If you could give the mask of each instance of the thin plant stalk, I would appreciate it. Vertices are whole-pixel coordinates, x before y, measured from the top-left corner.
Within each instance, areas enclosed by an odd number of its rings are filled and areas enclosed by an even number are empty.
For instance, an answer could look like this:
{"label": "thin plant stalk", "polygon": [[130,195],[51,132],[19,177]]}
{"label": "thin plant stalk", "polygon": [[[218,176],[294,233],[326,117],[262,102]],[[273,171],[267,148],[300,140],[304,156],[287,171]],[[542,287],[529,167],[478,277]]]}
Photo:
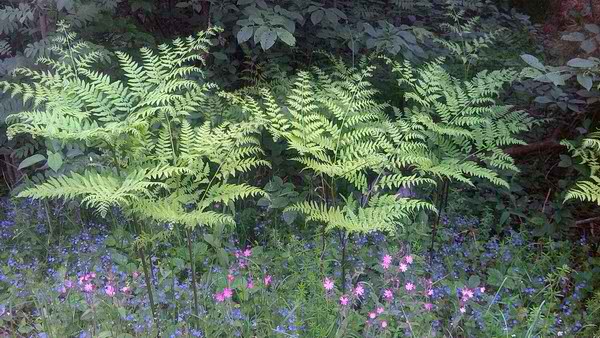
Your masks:
{"label": "thin plant stalk", "polygon": [[199,316],[199,309],[198,302],[197,287],[195,267],[195,263],[194,259],[192,243],[191,238],[192,234],[190,229],[186,227],[187,243],[188,251],[190,260],[191,278],[193,295],[194,303],[194,315],[198,320]]}
{"label": "thin plant stalk", "polygon": [[431,264],[433,264],[433,258],[435,245],[435,241],[437,234],[443,211],[446,205],[447,201],[449,186],[449,180],[442,180],[441,187],[437,194],[438,204],[438,213],[435,222],[432,223],[431,236],[431,240],[429,253],[430,255],[429,259]]}
{"label": "thin plant stalk", "polygon": [[[142,266],[146,288],[153,318],[158,331],[160,334],[160,328],[158,315],[156,307],[154,300],[152,289],[152,281],[146,259],[145,250],[143,246],[137,248],[138,255],[142,263]],[[138,234],[141,235],[142,231],[141,225],[134,217],[135,228]]]}

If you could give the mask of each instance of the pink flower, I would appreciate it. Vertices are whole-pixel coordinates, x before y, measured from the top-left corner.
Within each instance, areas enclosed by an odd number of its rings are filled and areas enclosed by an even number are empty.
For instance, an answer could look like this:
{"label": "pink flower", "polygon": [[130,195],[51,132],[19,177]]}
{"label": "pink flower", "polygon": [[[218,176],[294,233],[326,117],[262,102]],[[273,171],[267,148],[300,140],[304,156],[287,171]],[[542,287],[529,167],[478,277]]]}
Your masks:
{"label": "pink flower", "polygon": [[393,294],[391,290],[387,289],[384,292],[384,298],[389,301],[391,301],[393,298]]}
{"label": "pink flower", "polygon": [[377,315],[375,312],[370,312],[368,315],[370,319],[375,319]]}
{"label": "pink flower", "polygon": [[383,258],[381,263],[383,268],[386,270],[388,269],[392,262],[392,256],[391,256],[388,254],[386,254]]}
{"label": "pink flower", "polygon": [[427,296],[433,296],[433,290],[432,289],[428,289],[427,292]]}
{"label": "pink flower", "polygon": [[125,293],[129,293],[131,290],[131,288],[127,286],[125,286],[121,288],[121,292]]}
{"label": "pink flower", "polygon": [[402,263],[399,266],[400,271],[402,272],[406,272],[408,270],[408,266],[406,264]]}
{"label": "pink flower", "polygon": [[380,326],[381,324],[381,328],[385,329],[388,325],[387,321],[383,320],[382,322],[381,320]]}
{"label": "pink flower", "polygon": [[109,284],[105,286],[104,290],[106,294],[110,297],[111,297],[115,296],[116,292],[116,288],[113,285]]}
{"label": "pink flower", "polygon": [[462,301],[465,302],[474,297],[474,294],[473,290],[466,288],[462,290]]}
{"label": "pink flower", "polygon": [[247,287],[248,289],[252,289],[254,288],[254,284],[252,279],[249,279],[247,282]]}
{"label": "pink flower", "polygon": [[481,293],[485,293],[486,289],[485,287],[480,287],[480,291]]}
{"label": "pink flower", "polygon": [[88,275],[90,279],[92,279],[96,277],[96,273],[93,272]]}
{"label": "pink flower", "polygon": [[229,283],[233,282],[235,278],[232,274],[228,274],[227,279]]}
{"label": "pink flower", "polygon": [[405,262],[410,265],[411,264],[413,263],[413,257],[410,255],[406,256],[405,255],[404,260]]}
{"label": "pink flower", "polygon": [[408,291],[413,291],[415,289],[415,285],[413,283],[409,282],[407,284],[406,282],[405,289]]}
{"label": "pink flower", "polygon": [[267,275],[265,276],[263,281],[264,281],[265,286],[269,286],[271,284],[272,280],[272,276],[271,275]]}
{"label": "pink flower", "polygon": [[223,302],[225,299],[224,295],[222,294],[224,293],[218,293],[216,294],[215,295],[215,300],[218,302]]}
{"label": "pink flower", "polygon": [[376,309],[376,313],[378,314],[382,314],[384,312],[384,308],[383,307],[379,307]]}
{"label": "pink flower", "polygon": [[426,303],[425,302],[424,307],[427,311],[431,311],[433,308],[433,304],[431,303]]}
{"label": "pink flower", "polygon": [[460,309],[459,309],[461,313],[464,313],[462,314],[466,313],[466,308],[464,307],[460,307]]}
{"label": "pink flower", "polygon": [[334,287],[334,282],[330,279],[328,277],[324,280],[323,284],[324,288],[329,291],[330,289],[331,291]]}
{"label": "pink flower", "polygon": [[248,248],[243,251],[243,256],[246,257],[250,257],[252,255],[252,251],[251,248]]}
{"label": "pink flower", "polygon": [[94,291],[94,285],[90,283],[86,283],[83,288],[84,291],[90,293]]}
{"label": "pink flower", "polygon": [[233,294],[233,293],[232,289],[228,288],[224,288],[222,293],[224,298],[227,299],[231,298]]}
{"label": "pink flower", "polygon": [[139,272],[135,271],[132,273],[132,277],[135,279],[137,279],[139,276],[140,275]]}
{"label": "pink flower", "polygon": [[358,297],[360,297],[364,295],[364,290],[363,286],[359,284],[360,285],[357,285],[354,291],[354,294]]}
{"label": "pink flower", "polygon": [[346,295],[342,295],[339,300],[340,300],[340,304],[344,306],[348,305],[349,301],[349,299]]}

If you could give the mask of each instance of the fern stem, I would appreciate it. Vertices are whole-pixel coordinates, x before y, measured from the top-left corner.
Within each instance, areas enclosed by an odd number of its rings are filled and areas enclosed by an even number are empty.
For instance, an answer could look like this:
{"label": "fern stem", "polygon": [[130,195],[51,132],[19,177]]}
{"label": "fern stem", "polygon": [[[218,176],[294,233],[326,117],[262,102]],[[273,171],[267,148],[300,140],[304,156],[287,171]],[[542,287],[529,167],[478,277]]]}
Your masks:
{"label": "fern stem", "polygon": [[197,291],[197,287],[195,267],[195,263],[193,254],[193,250],[191,238],[191,230],[188,228],[186,228],[187,242],[188,251],[190,259],[190,264],[192,289],[193,293],[194,305],[194,315],[197,321],[199,318],[199,311]]}
{"label": "fern stem", "polygon": [[156,308],[154,301],[152,289],[152,284],[149,272],[145,254],[143,248],[139,248],[138,253],[142,262],[142,267],[144,275],[144,278],[148,295],[151,310],[158,332],[160,332],[160,328]]}
{"label": "fern stem", "polygon": [[345,293],[346,286],[345,281],[346,274],[347,246],[347,242],[348,238],[347,238],[342,230],[339,230],[339,234],[342,247],[341,268],[341,287],[342,293]]}
{"label": "fern stem", "polygon": [[445,207],[448,195],[449,183],[448,179],[443,179],[441,186],[437,194],[438,213],[435,221],[432,225],[431,234],[431,240],[429,253],[430,257],[429,256],[430,265],[434,264],[433,263],[433,258],[435,245],[435,241],[440,222],[444,207]]}
{"label": "fern stem", "polygon": [[[137,251],[140,259],[142,263],[142,266],[146,288],[153,318],[159,334],[161,333],[158,315],[154,301],[152,289],[152,281],[148,267],[144,247],[140,246]],[[138,236],[142,234],[142,228],[140,224],[134,216],[133,221],[135,225],[134,226],[137,232]]]}

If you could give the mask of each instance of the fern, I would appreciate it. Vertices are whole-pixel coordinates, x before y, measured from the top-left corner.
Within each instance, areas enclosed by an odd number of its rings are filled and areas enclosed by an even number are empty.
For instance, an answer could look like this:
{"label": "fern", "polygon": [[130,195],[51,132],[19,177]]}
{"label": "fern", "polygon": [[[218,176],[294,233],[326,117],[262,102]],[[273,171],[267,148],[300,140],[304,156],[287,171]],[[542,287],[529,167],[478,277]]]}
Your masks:
{"label": "fern", "polygon": [[[24,133],[37,137],[65,142],[83,142],[102,154],[99,170],[54,178],[23,191],[20,196],[38,198],[81,198],[82,202],[105,215],[109,207],[118,205],[141,217],[151,218],[156,221],[181,222],[191,227],[203,223],[191,224],[192,219],[200,220],[215,202],[227,202],[261,193],[256,188],[226,183],[229,178],[268,163],[257,157],[263,153],[255,136],[259,127],[257,123],[229,123],[214,127],[209,121],[194,128],[187,118],[200,107],[213,84],[201,84],[188,78],[192,74],[202,76],[202,69],[191,64],[202,61],[201,52],[207,51],[210,37],[215,30],[184,39],[177,39],[170,45],[160,45],[158,54],[146,48],[141,49],[141,63],[124,53],[116,54],[127,81],[113,80],[107,75],[92,68],[102,57],[101,53],[90,51],[87,44],[76,40],[75,34],[68,32],[66,25],[61,27],[53,49],[58,58],[40,58],[39,62],[46,66],[46,70],[17,69],[17,73],[32,82],[1,82],[2,88],[32,104],[32,108],[12,115],[8,132],[10,137]],[[192,203],[199,209],[184,216],[178,214]],[[165,206],[173,207],[172,212],[167,212]]]}
{"label": "fern", "polygon": [[[195,303],[194,312],[198,317],[197,291],[191,234],[193,228],[233,222],[233,216],[216,211],[216,203],[229,205],[239,199],[261,194],[262,190],[248,185],[229,182],[232,177],[268,163],[258,158],[262,153],[257,136],[260,126],[257,122],[225,123],[219,126],[208,121],[195,128],[190,122],[190,115],[200,108],[215,85],[191,80],[192,75],[202,78],[202,54],[208,53],[209,38],[216,33],[215,29],[159,46],[158,53],[146,48],[141,49],[141,62],[122,52],[116,53],[125,81],[117,80],[92,68],[104,55],[90,50],[88,44],[78,41],[65,25],[61,25],[53,49],[55,58],[42,57],[38,60],[45,70],[19,69],[15,72],[29,81],[0,82],[0,88],[32,105],[31,109],[18,112],[10,117],[9,137],[26,134],[65,144],[85,145],[88,150],[101,154],[99,163],[90,163],[95,169],[50,178],[44,182],[39,182],[21,192],[19,197],[80,199],[83,205],[94,209],[103,217],[111,207],[118,206],[131,216],[133,222],[167,222],[184,226],[186,230]],[[143,249],[154,240],[168,238],[169,233],[163,230],[151,236],[140,224],[135,246]],[[151,286],[147,285],[152,311],[156,318],[156,310],[153,304]],[[141,255],[145,276],[149,278],[144,256]]]}
{"label": "fern", "polygon": [[578,182],[575,186],[568,191],[565,197],[565,200],[577,199],[583,201],[588,201],[600,205],[600,177],[598,174],[600,170],[600,132],[590,133],[580,144],[578,144],[571,142],[562,142],[572,153],[574,157],[579,158],[581,164],[585,166],[589,169],[589,179]]}
{"label": "fern", "polygon": [[509,83],[517,76],[513,70],[507,70],[488,72],[484,71],[469,80],[459,80],[450,75],[442,66],[442,58],[417,69],[407,62],[401,64],[388,59],[387,63],[392,65],[392,71],[400,76],[398,81],[403,91],[402,95],[406,101],[405,110],[396,112],[397,120],[388,123],[396,149],[412,149],[413,159],[411,164],[404,159],[391,159],[399,166],[414,166],[422,176],[471,184],[473,176],[484,179],[496,185],[508,187],[508,183],[497,174],[500,170],[518,171],[512,158],[504,153],[502,149],[506,146],[525,143],[517,137],[532,125],[532,119],[525,112],[512,110],[511,106],[496,104],[497,97],[505,84]]}
{"label": "fern", "polygon": [[[390,151],[393,147],[388,134],[385,110],[388,105],[377,103],[374,98],[376,94],[369,81],[374,67],[365,66],[360,69],[348,69],[340,62],[334,60],[334,68],[330,74],[317,69],[312,72],[301,72],[289,86],[286,96],[279,102],[270,89],[262,89],[263,105],[262,118],[268,121],[267,126],[274,138],[285,140],[288,148],[297,155],[291,158],[318,177],[322,178],[324,194],[319,201],[308,201],[292,205],[288,210],[301,212],[309,219],[323,224],[327,230],[339,229],[349,233],[357,232],[364,233],[380,230],[391,232],[400,224],[405,224],[416,211],[432,207],[427,203],[416,200],[398,198],[390,189],[405,186],[417,186],[431,181],[411,175],[406,175],[390,166]],[[362,194],[360,202],[354,197],[354,193]],[[398,158],[412,156],[408,154],[397,154]],[[347,195],[338,194],[339,191],[349,191]]]}
{"label": "fern", "polygon": [[[506,30],[502,27],[494,27],[493,33],[478,31],[478,26],[480,26],[480,17],[477,16],[466,19],[465,10],[456,10],[457,4],[450,3],[447,16],[449,22],[445,22],[440,25],[442,30],[446,32],[445,37],[435,40],[448,50],[449,56],[460,62],[464,67],[464,76],[468,77],[470,68],[478,62],[483,52],[487,49],[491,48],[499,35]],[[465,4],[468,8],[470,4]]]}

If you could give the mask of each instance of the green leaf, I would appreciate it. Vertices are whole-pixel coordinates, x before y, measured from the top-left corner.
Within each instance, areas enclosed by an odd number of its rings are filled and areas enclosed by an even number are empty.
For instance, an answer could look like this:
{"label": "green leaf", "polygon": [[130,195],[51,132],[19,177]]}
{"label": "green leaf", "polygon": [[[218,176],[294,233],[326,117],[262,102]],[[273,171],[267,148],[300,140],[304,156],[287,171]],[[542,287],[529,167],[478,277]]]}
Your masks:
{"label": "green leaf", "polygon": [[263,197],[259,199],[257,203],[257,206],[262,207],[267,207],[271,205],[271,201],[266,197]]}
{"label": "green leaf", "polygon": [[274,44],[277,38],[277,33],[272,30],[268,29],[265,33],[264,32],[260,38],[260,42],[262,49],[266,51],[267,50],[271,48]]}
{"label": "green leaf", "polygon": [[294,46],[296,41],[295,37],[288,31],[284,29],[280,28],[277,28],[277,36],[285,43],[290,46]]}
{"label": "green leaf", "polygon": [[264,33],[265,33],[270,29],[266,26],[261,26],[257,28],[254,33],[254,42],[258,44],[262,37]]}
{"label": "green leaf", "polygon": [[474,275],[469,278],[468,283],[467,283],[470,288],[475,288],[479,286],[481,282],[479,277],[476,275]]}
{"label": "green leaf", "polygon": [[566,34],[562,36],[562,40],[568,41],[579,42],[580,42],[585,40],[585,36],[583,33],[579,32],[571,32],[573,33]]}
{"label": "green leaf", "polygon": [[61,167],[63,163],[63,161],[62,154],[58,152],[55,153],[49,152],[48,157],[48,162],[47,160],[48,165],[53,171],[58,172],[58,171]]}
{"label": "green leaf", "polygon": [[583,41],[580,46],[586,53],[590,54],[596,50],[598,46],[594,39],[588,39],[584,41]]}
{"label": "green leaf", "polygon": [[565,80],[563,76],[560,73],[556,72],[546,73],[546,78],[551,81],[551,82],[557,86],[560,86],[565,85]]}
{"label": "green leaf", "polygon": [[526,63],[535,68],[540,70],[544,70],[546,69],[544,65],[539,61],[539,59],[534,56],[527,54],[523,54],[525,55],[521,55],[521,57]]}
{"label": "green leaf", "polygon": [[503,211],[499,220],[499,225],[504,225],[509,218],[511,214],[509,211]]}
{"label": "green leaf", "polygon": [[587,30],[592,33],[596,34],[600,34],[600,26],[599,26],[596,24],[585,24],[584,26],[586,30]]}
{"label": "green leaf", "polygon": [[327,18],[331,23],[336,24],[338,23],[339,19],[339,18],[336,12],[331,10],[327,10],[325,14],[326,14]]}
{"label": "green leaf", "polygon": [[70,0],[56,0],[56,6],[57,10],[61,11],[59,10],[65,9],[68,11],[70,11],[71,10],[73,6],[73,2]]}
{"label": "green leaf", "polygon": [[248,41],[252,36],[254,32],[254,27],[252,26],[245,26],[241,28],[237,34],[237,37],[238,43],[242,43]]}
{"label": "green leaf", "polygon": [[546,96],[537,96],[534,101],[541,104],[547,104],[555,101]]}
{"label": "green leaf", "polygon": [[321,10],[315,10],[317,11],[313,11],[311,15],[311,22],[315,25],[316,25],[320,22],[321,22],[324,16],[324,12]]}
{"label": "green leaf", "polygon": [[492,268],[488,270],[488,277],[487,281],[490,285],[498,287],[501,285],[504,277],[503,274],[498,270]]}
{"label": "green leaf", "polygon": [[112,337],[112,332],[110,331],[104,331],[100,332],[97,336],[99,338],[107,338]]}
{"label": "green leaf", "polygon": [[596,63],[590,60],[579,58],[575,58],[568,61],[566,65],[577,68],[589,68],[593,67],[597,64]]}
{"label": "green leaf", "polygon": [[583,74],[577,74],[577,80],[585,89],[589,91],[592,87],[593,85],[593,81],[591,76]]}
{"label": "green leaf", "polygon": [[285,211],[282,213],[282,217],[285,223],[289,225],[290,225],[293,223],[297,216],[297,212],[295,211]]}
{"label": "green leaf", "polygon": [[40,154],[35,154],[25,159],[19,164],[18,169],[21,170],[39,162],[43,161],[46,159],[45,156],[44,156]]}
{"label": "green leaf", "polygon": [[220,248],[220,241],[210,234],[204,234],[204,240],[207,242],[216,249],[219,248]]}
{"label": "green leaf", "polygon": [[573,163],[572,162],[571,157],[567,155],[561,154],[560,157],[560,161],[558,165],[560,167],[564,168],[571,167]]}

